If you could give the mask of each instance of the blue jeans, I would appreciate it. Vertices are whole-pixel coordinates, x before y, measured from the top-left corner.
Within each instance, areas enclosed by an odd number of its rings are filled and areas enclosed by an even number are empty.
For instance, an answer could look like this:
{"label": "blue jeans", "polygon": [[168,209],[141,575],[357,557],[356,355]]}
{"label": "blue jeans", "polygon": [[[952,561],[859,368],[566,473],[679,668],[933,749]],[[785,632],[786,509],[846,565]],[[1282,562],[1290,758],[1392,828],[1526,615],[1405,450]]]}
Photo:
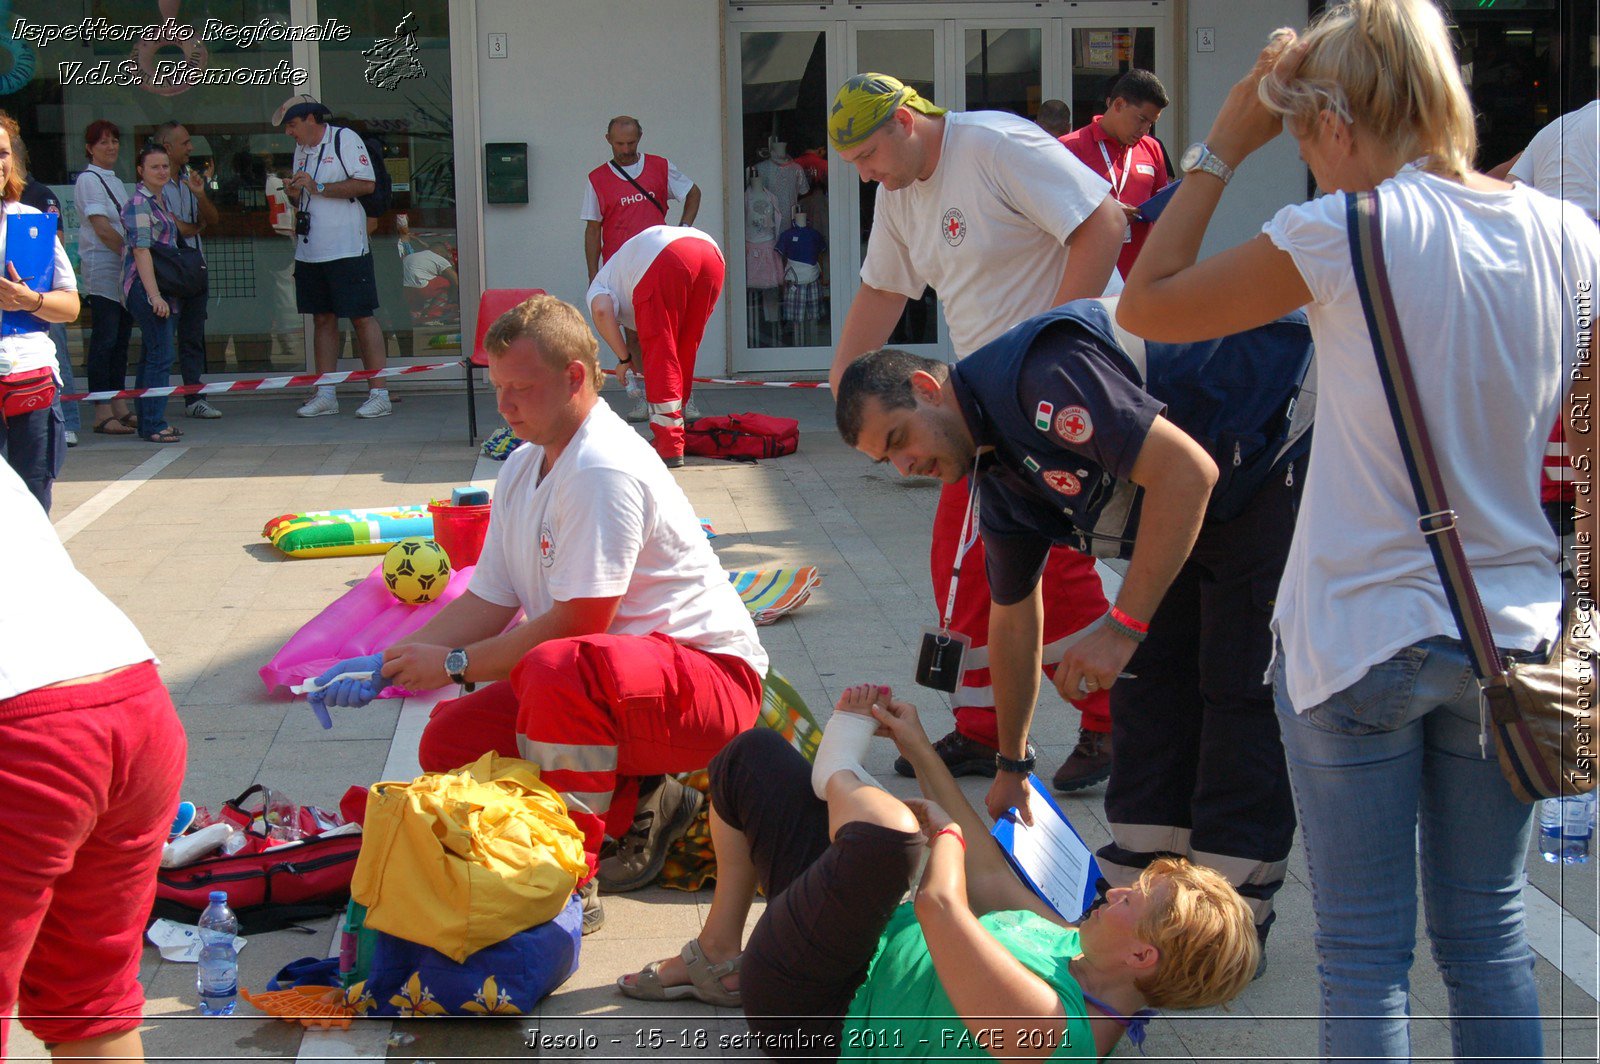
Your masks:
{"label": "blue jeans", "polygon": [[[156,315],[141,284],[136,281],[127,295],[126,308],[140,329],[143,351],[137,378],[137,388],[169,387],[174,358],[174,323],[171,317],[161,318]],[[169,427],[165,415],[168,397],[140,397],[136,402],[140,435],[147,439]]]}
{"label": "blue jeans", "polygon": [[10,465],[48,515],[52,504],[52,486],[61,469],[66,448],[61,411],[53,404],[18,417],[0,419],[0,459]]}
{"label": "blue jeans", "polygon": [[1496,763],[1492,731],[1480,751],[1479,689],[1465,650],[1457,639],[1433,638],[1404,649],[1322,704],[1296,715],[1287,699],[1281,667],[1275,682],[1276,704],[1310,873],[1322,994],[1321,1052],[1324,1059],[1409,1060],[1408,993],[1416,924],[1418,845],[1428,937],[1449,996],[1455,1059],[1471,1061],[1504,1056],[1542,1060],[1542,1038],[1532,952],[1525,938],[1521,884],[1534,808],[1515,799]]}
{"label": "blue jeans", "polygon": [[[168,300],[176,321],[175,334],[178,363],[184,385],[201,384],[206,364],[205,329],[208,295],[204,293],[196,297]],[[203,395],[191,394],[184,397],[186,407],[205,400]]]}
{"label": "blue jeans", "polygon": [[77,392],[77,387],[71,364],[67,340],[66,326],[62,323],[55,323],[50,326],[49,332],[56,349],[59,374],[61,387],[54,405],[64,418],[65,430],[76,433],[82,428],[78,401],[63,403],[59,395]]}

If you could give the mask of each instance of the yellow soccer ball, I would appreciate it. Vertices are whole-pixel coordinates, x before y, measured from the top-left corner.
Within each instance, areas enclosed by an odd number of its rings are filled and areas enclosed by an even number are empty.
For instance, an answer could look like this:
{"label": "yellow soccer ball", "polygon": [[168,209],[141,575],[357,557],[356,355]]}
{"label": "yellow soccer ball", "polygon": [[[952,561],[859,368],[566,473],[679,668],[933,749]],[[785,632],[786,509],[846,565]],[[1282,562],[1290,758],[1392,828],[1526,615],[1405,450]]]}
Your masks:
{"label": "yellow soccer ball", "polygon": [[411,537],[397,543],[386,553],[382,567],[384,582],[393,595],[401,602],[414,605],[427,603],[438,597],[448,585],[451,571],[448,556],[436,541],[422,537]]}

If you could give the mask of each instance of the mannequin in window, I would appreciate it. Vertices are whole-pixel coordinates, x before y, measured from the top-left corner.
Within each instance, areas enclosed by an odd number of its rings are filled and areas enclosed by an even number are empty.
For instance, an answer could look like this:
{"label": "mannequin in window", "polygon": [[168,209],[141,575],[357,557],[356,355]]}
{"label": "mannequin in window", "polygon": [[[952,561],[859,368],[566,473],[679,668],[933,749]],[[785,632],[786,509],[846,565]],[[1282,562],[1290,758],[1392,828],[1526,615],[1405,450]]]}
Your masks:
{"label": "mannequin in window", "polygon": [[787,143],[774,136],[769,137],[764,159],[757,163],[756,169],[775,198],[779,219],[789,219],[799,198],[810,190],[810,184],[804,169],[787,154]]}
{"label": "mannequin in window", "polygon": [[780,319],[780,292],[783,282],[783,261],[775,247],[780,216],[775,197],[764,181],[759,167],[753,167],[748,171],[745,198],[745,247],[748,335],[751,346],[768,346],[761,338],[762,323],[776,327]]}
{"label": "mannequin in window", "polygon": [[797,346],[812,346],[819,341],[812,335],[821,331],[815,327],[825,318],[826,297],[823,275],[827,242],[818,230],[810,226],[804,210],[795,209],[792,226],[778,237],[777,247],[785,262],[784,285],[782,311],[791,343]]}

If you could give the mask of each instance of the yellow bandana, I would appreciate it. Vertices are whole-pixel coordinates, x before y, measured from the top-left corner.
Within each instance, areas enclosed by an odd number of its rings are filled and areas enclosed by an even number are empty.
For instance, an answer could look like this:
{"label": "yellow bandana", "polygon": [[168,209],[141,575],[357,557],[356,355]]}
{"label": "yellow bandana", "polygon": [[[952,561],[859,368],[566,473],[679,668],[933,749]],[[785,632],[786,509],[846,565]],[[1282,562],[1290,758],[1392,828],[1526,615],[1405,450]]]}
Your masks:
{"label": "yellow bandana", "polygon": [[945,115],[946,109],[936,106],[894,76],[878,73],[863,73],[851,77],[837,92],[828,117],[828,136],[835,149],[847,149],[862,142],[885,123],[903,105],[927,116]]}

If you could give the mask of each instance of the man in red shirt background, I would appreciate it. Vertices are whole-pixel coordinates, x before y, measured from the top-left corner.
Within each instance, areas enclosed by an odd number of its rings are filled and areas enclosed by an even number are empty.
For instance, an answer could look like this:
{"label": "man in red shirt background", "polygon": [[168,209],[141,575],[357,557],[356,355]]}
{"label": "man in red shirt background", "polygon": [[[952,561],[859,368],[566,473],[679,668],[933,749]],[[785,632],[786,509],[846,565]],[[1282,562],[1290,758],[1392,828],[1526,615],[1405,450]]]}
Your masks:
{"label": "man in red shirt background", "polygon": [[1152,224],[1139,219],[1138,206],[1169,184],[1165,153],[1160,143],[1150,132],[1169,103],[1167,92],[1153,73],[1135,68],[1118,78],[1110,90],[1106,112],[1095,117],[1090,124],[1059,138],[1062,144],[1094,172],[1106,177],[1128,217],[1130,229],[1117,263],[1120,274],[1126,278]]}

